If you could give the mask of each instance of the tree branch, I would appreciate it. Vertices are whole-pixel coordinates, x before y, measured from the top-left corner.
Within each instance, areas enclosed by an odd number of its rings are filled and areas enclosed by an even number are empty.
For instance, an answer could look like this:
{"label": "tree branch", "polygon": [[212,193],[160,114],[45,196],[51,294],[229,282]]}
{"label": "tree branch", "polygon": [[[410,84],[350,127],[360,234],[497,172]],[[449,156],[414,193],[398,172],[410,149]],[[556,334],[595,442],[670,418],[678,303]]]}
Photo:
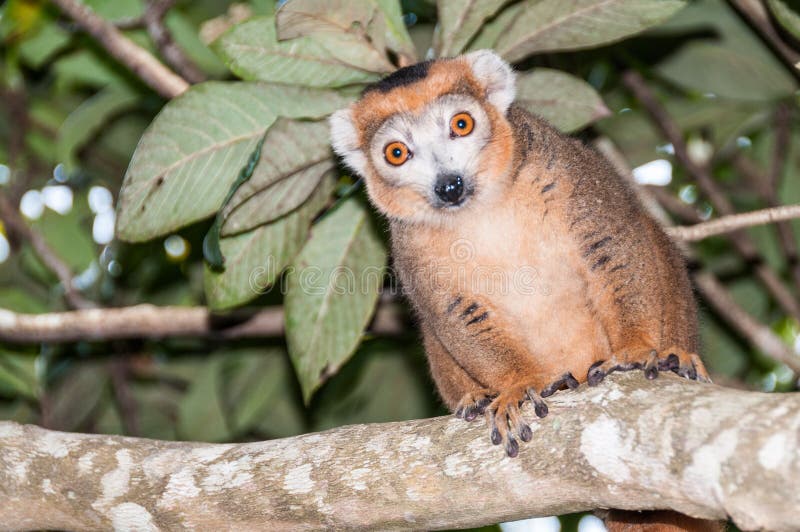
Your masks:
{"label": "tree branch", "polygon": [[148,33],[167,63],[185,79],[192,83],[198,83],[205,80],[205,75],[183,52],[180,47],[176,45],[164,22],[164,18],[176,0],[148,0],[143,18]]}
{"label": "tree branch", "polygon": [[25,241],[29,243],[39,258],[47,268],[55,274],[64,290],[64,298],[70,307],[78,309],[84,309],[92,307],[92,303],[85,299],[72,284],[73,275],[71,270],[49,246],[42,236],[28,225],[17,210],[6,197],[0,194],[0,217],[12,237],[20,241]]}
{"label": "tree branch", "polygon": [[[143,339],[159,339],[169,337],[195,337],[221,339],[257,338],[282,336],[284,332],[283,311],[281,307],[265,308],[255,311],[245,309],[224,315],[215,315],[204,307],[159,307],[147,304],[118,308],[86,309],[67,312],[40,314],[21,314],[0,308],[0,341],[18,343],[97,341],[138,338]],[[405,328],[394,305],[383,305],[378,308],[370,330],[378,334],[390,335],[401,333]]]}
{"label": "tree branch", "polygon": [[740,16],[772,50],[784,64],[787,69],[796,80],[800,81],[800,73],[796,66],[800,59],[800,54],[788,45],[780,36],[773,26],[764,3],[757,0],[729,0],[730,4]]}
{"label": "tree branch", "polygon": [[723,234],[744,228],[759,225],[800,218],[800,205],[786,205],[739,214],[726,216],[713,220],[689,226],[666,227],[666,232],[673,238],[686,241],[697,241],[711,236]]}
{"label": "tree branch", "polygon": [[[693,178],[714,207],[721,215],[731,215],[736,214],[733,205],[719,187],[706,167],[697,164],[691,159],[680,129],[661,104],[639,74],[633,70],[627,70],[622,77],[623,83],[642,105],[664,136],[673,146],[676,157]],[[738,230],[727,235],[736,250],[747,262],[752,264],[756,275],[775,300],[788,314],[800,322],[800,304],[791,292],[769,266],[765,264],[754,243],[745,232]]]}
{"label": "tree branch", "polygon": [[[752,393],[697,383],[666,375],[649,382],[638,372],[611,375],[601,386],[560,393],[550,399],[550,415],[533,423],[534,440],[521,446],[519,458],[508,459],[500,448],[490,445],[485,423],[446,418],[342,427],[327,432],[265,442],[223,445],[160,441],[114,436],[61,433],[12,423],[0,423],[0,522],[9,529],[59,529],[106,530],[122,524],[139,529],[427,529],[469,527],[538,515],[550,515],[601,508],[670,509],[710,520],[731,517],[741,529],[795,529],[800,508],[800,460],[797,453],[800,422],[800,395]],[[535,419],[527,404],[523,410],[526,418]]]}
{"label": "tree branch", "polygon": [[118,29],[112,24],[96,14],[87,6],[83,4],[78,0],[51,0],[57,6],[97,40],[109,53],[136,74],[149,86],[166,98],[174,98],[188,89],[189,85],[186,81],[167,68],[148,52],[129,39]]}

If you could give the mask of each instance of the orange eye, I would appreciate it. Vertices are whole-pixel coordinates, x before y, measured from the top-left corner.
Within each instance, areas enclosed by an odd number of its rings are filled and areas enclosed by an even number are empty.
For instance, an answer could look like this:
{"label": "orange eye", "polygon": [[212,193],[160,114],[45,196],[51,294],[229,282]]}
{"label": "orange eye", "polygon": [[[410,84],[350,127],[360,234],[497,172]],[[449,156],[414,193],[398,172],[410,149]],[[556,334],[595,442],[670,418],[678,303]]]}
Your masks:
{"label": "orange eye", "polygon": [[465,112],[461,112],[453,116],[450,123],[451,131],[451,135],[462,137],[470,134],[474,127],[474,121],[471,115]]}
{"label": "orange eye", "polygon": [[391,164],[395,166],[399,166],[406,162],[411,157],[411,153],[408,148],[404,143],[397,141],[385,145],[384,152],[385,159]]}

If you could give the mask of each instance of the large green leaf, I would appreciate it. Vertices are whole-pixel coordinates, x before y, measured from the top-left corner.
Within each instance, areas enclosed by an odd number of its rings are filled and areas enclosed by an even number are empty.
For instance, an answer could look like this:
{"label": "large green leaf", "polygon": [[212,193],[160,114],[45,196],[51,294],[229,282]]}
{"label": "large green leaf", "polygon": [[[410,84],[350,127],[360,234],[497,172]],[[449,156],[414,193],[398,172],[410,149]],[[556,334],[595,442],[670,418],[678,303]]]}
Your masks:
{"label": "large green leaf", "polygon": [[329,199],[334,185],[332,179],[324,178],[306,202],[294,211],[270,223],[261,226],[251,231],[220,239],[220,246],[226,261],[224,271],[216,271],[206,265],[204,280],[206,295],[209,305],[215,309],[224,309],[240,305],[256,297],[273,284],[282,271],[295,256],[305,243],[311,221]]}
{"label": "large green leaf", "polygon": [[30,399],[34,399],[38,394],[38,381],[36,375],[36,356],[25,353],[17,353],[9,351],[0,350],[0,396],[9,397],[25,396]]}
{"label": "large green leaf", "polygon": [[221,388],[221,369],[225,354],[215,353],[203,360],[198,362],[198,371],[187,392],[181,399],[179,405],[177,431],[180,438],[193,441],[218,442],[228,440],[231,435],[226,423],[219,395]]}
{"label": "large green leaf", "polygon": [[436,57],[444,57],[457,55],[461,52],[480,29],[484,22],[495,14],[509,0],[437,0],[438,21],[440,26],[438,37]]}
{"label": "large green leaf", "polygon": [[712,93],[718,96],[742,100],[763,101],[779,98],[792,94],[796,87],[793,79],[774,55],[736,14],[721,0],[696,0],[658,30],[662,33],[684,34],[702,32],[711,36],[705,39],[692,39],[655,68],[657,72],[679,86],[705,93]]}
{"label": "large green leaf", "polygon": [[546,119],[563,131],[567,132],[576,130],[610,114],[601,97],[588,83],[576,77],[560,71],[543,68],[538,68],[533,71],[519,75],[517,79],[517,92],[516,101],[529,111]]}
{"label": "large green leaf", "polygon": [[249,180],[240,186],[223,210],[225,221],[221,231],[223,235],[235,234],[258,226],[275,219],[292,210],[307,199],[325,171],[333,166],[329,144],[329,127],[326,121],[300,121],[280,118],[268,131],[262,147],[258,164]]}
{"label": "large green leaf", "polygon": [[670,57],[658,67],[658,72],[672,81],[686,88],[712,93],[722,97],[758,101],[780,98],[791,94],[795,89],[793,79],[781,69],[765,60],[756,53],[739,50],[717,44],[704,42],[692,42],[683,47],[680,52]]}
{"label": "large green leaf", "polygon": [[350,99],[335,92],[260,83],[240,83],[208,82],[194,86],[181,96],[169,102],[153,122],[142,138],[128,168],[120,195],[117,230],[120,238],[131,241],[142,241],[164,234],[213,214],[219,207],[240,170],[266,129],[280,116],[299,118],[320,118],[347,104]]}
{"label": "large green leaf", "polygon": [[365,204],[357,197],[351,197],[312,228],[312,236],[295,260],[287,275],[287,293],[285,299],[286,333],[290,355],[300,382],[306,403],[321,383],[336,371],[352,354],[358,345],[364,328],[372,314],[382,280],[382,273],[386,258],[386,252]]}
{"label": "large green leaf", "polygon": [[379,78],[378,74],[346,64],[340,61],[320,43],[310,37],[302,37],[278,42],[274,17],[256,17],[234,27],[223,35],[213,46],[234,73],[244,79],[266,81],[314,87],[337,87],[374,81]]}
{"label": "large green leaf", "polygon": [[289,39],[308,37],[320,44],[339,61],[352,67],[379,73],[387,73],[394,70],[394,66],[390,63],[386,54],[386,26],[383,14],[373,0],[291,0],[280,7],[275,18],[278,40],[283,41]]}
{"label": "large green leaf", "polygon": [[500,36],[496,45],[497,51],[509,61],[516,62],[533,53],[581,49],[617,41],[665,21],[685,5],[685,0],[526,0],[515,18]]}

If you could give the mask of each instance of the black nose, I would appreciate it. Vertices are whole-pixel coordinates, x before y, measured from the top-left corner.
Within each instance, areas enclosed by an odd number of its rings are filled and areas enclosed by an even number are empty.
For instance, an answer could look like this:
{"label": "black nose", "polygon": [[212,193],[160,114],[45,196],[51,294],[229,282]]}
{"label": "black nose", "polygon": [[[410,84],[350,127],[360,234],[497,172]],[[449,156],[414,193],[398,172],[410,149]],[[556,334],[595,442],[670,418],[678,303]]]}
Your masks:
{"label": "black nose", "polygon": [[456,204],[462,199],[464,192],[463,178],[459,175],[447,174],[438,177],[434,190],[437,196],[444,202],[452,204]]}

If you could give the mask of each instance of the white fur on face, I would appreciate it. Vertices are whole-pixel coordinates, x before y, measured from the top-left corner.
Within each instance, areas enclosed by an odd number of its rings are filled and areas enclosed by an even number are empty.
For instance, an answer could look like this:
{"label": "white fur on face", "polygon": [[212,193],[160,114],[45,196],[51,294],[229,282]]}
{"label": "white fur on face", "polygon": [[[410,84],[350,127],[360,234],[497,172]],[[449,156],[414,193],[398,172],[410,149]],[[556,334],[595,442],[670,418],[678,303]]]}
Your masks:
{"label": "white fur on face", "polygon": [[[445,95],[428,104],[418,113],[398,113],[387,120],[378,130],[370,143],[368,155],[375,169],[390,185],[410,188],[420,194],[432,206],[440,205],[434,190],[437,177],[448,174],[461,175],[468,193],[480,194],[476,178],[482,171],[480,153],[490,140],[492,132],[488,117],[478,101],[468,95]],[[466,136],[452,138],[450,124],[452,116],[466,111],[473,117],[474,125],[472,132]],[[404,143],[412,155],[403,165],[394,166],[385,159],[385,146],[396,141]]]}

